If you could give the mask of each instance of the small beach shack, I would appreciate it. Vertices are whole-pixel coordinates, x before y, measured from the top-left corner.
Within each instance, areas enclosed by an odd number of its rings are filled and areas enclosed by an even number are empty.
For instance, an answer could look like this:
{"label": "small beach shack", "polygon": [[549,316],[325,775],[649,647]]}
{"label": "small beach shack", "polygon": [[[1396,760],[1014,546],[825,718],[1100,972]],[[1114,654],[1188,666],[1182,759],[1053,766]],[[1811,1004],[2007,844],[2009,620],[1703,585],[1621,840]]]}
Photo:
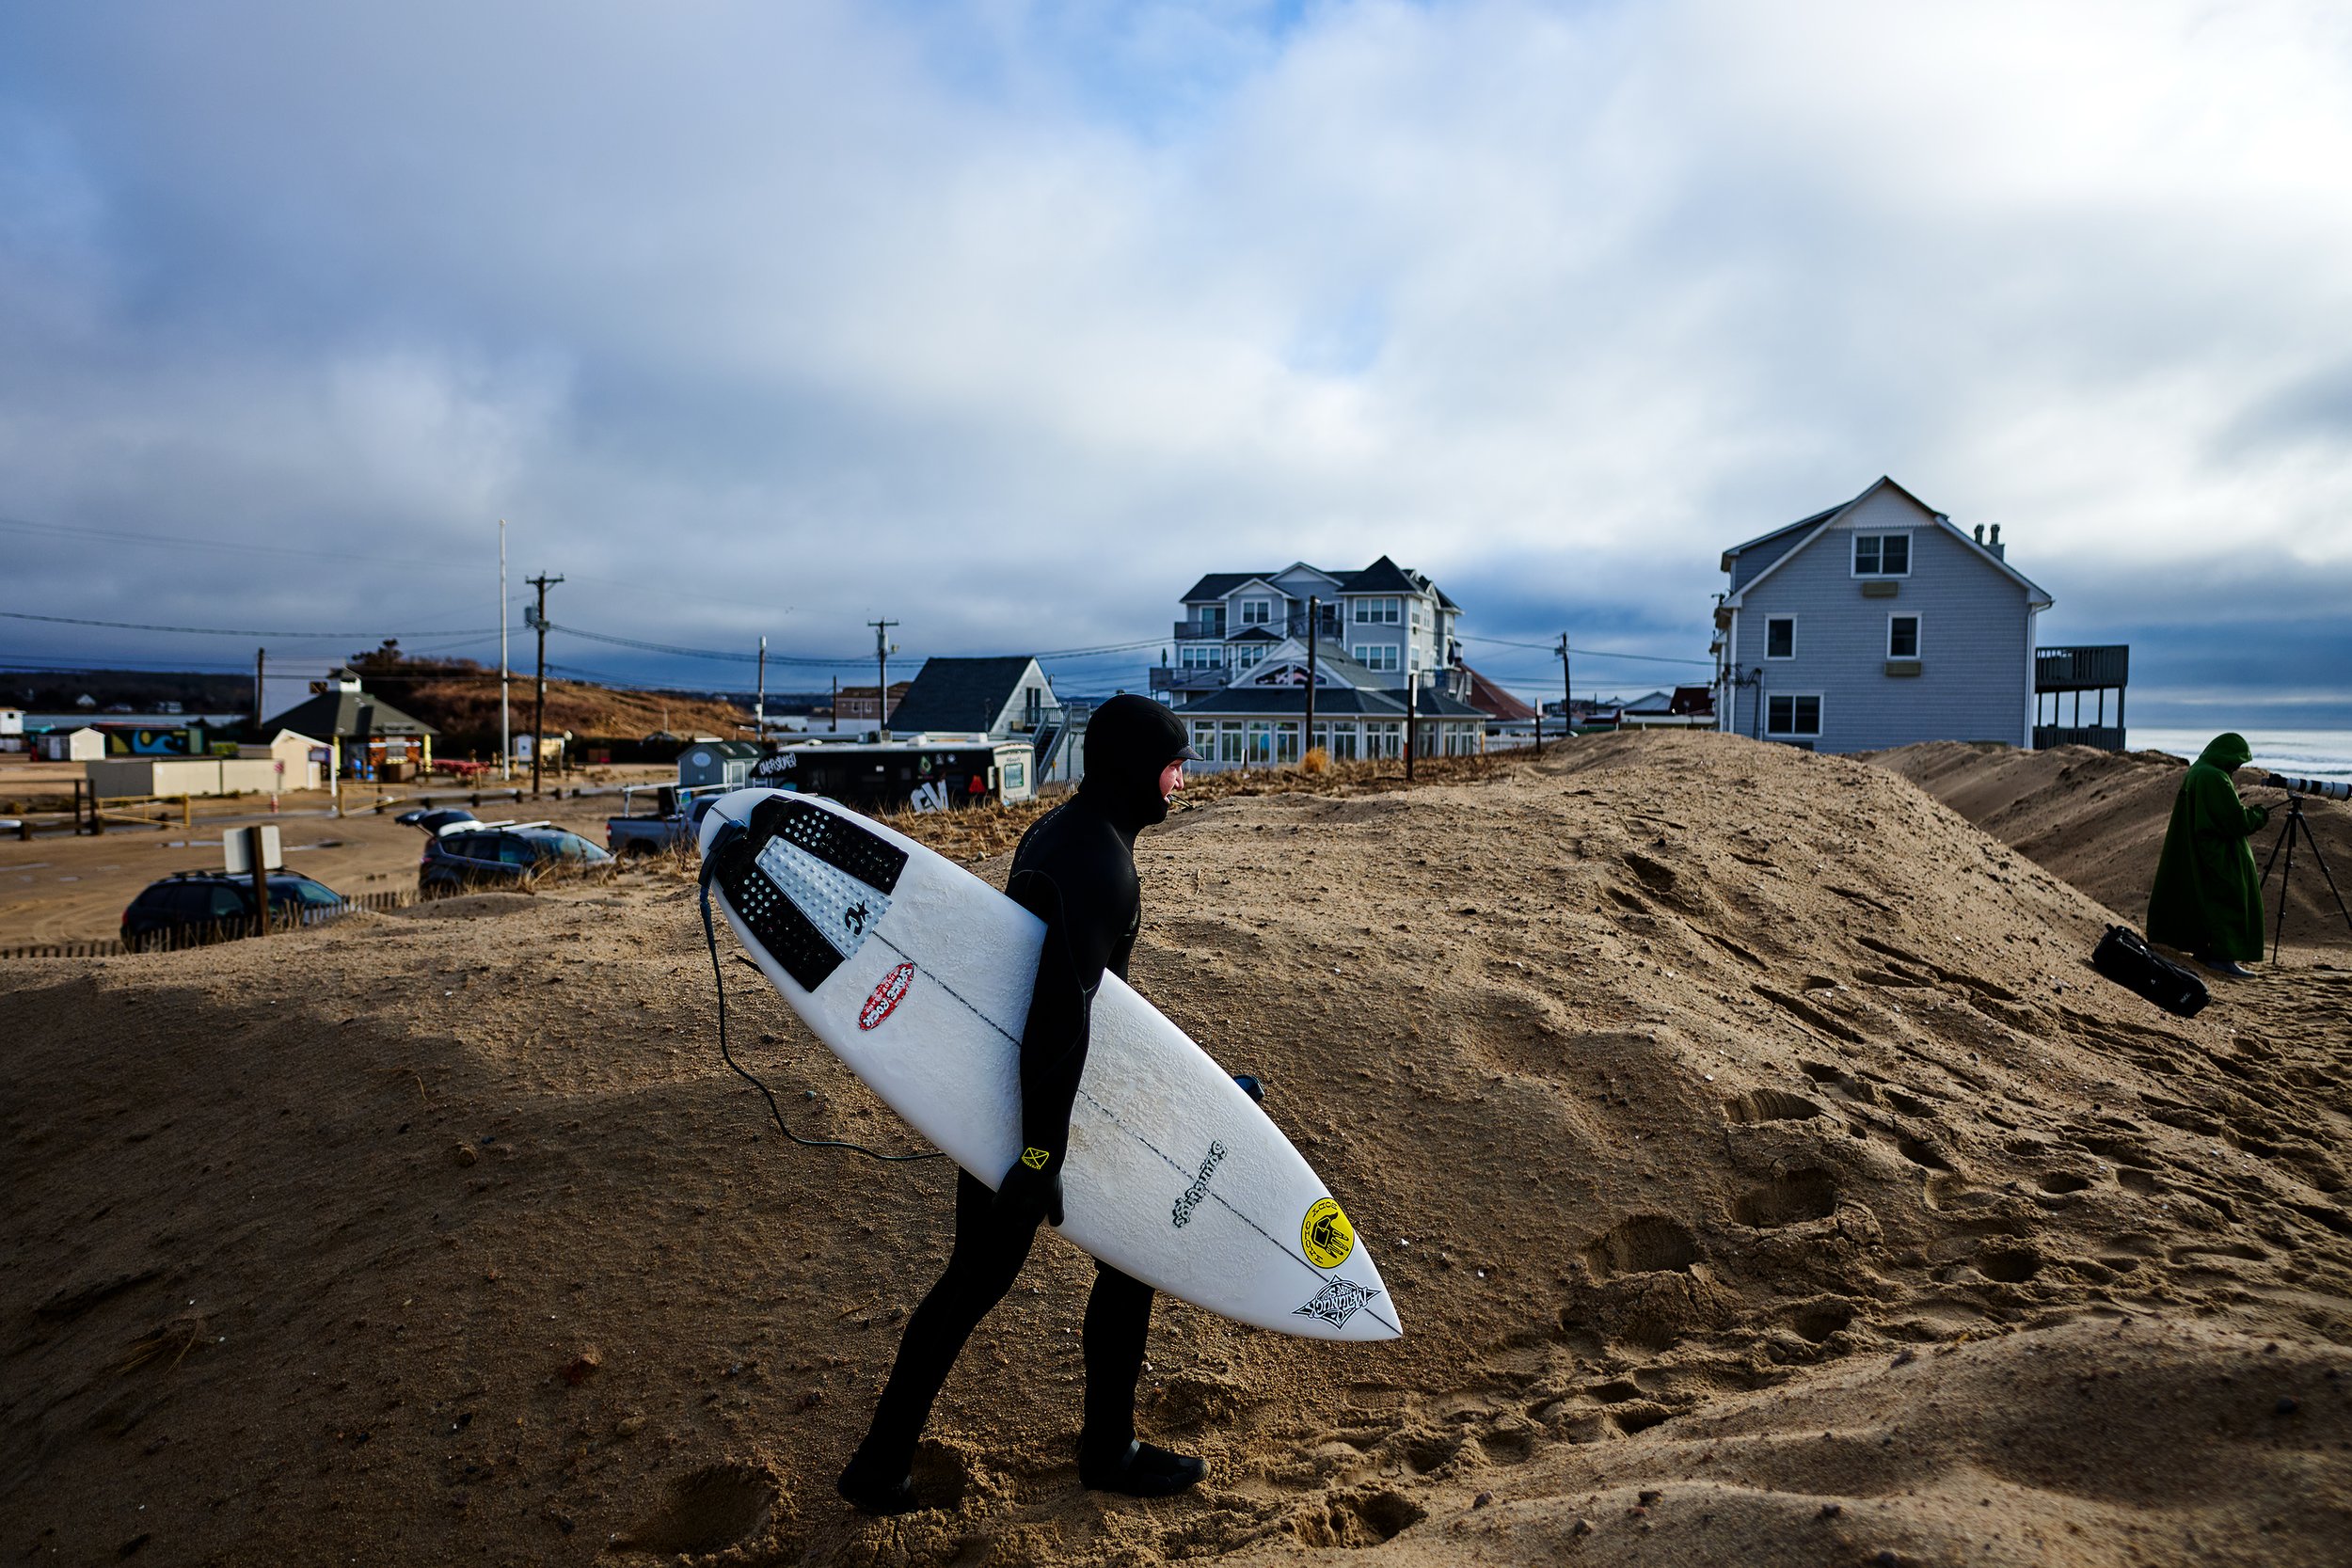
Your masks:
{"label": "small beach shack", "polygon": [[287,731],[322,740],[328,746],[330,772],[342,777],[396,781],[431,769],[433,742],[439,733],[435,727],[410,716],[363,688],[359,675],[346,667],[312,685],[313,696],[262,724],[264,734]]}

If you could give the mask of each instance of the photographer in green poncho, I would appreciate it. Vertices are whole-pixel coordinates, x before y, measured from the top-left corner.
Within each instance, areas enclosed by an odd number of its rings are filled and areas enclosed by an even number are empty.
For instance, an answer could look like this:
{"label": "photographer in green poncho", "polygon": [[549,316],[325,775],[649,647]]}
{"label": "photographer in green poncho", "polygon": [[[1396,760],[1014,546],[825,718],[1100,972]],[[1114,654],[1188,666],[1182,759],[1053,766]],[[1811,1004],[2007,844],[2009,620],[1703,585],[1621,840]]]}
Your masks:
{"label": "photographer in green poncho", "polygon": [[2251,977],[2239,960],[2262,958],[2265,928],[2258,873],[2248,839],[2268,821],[2267,808],[2242,804],[2232,775],[2251,761],[2251,749],[2241,735],[2228,732],[2216,737],[2188,770],[2173,806],[2150,899],[2146,924],[2148,940],[2189,952],[2207,968],[2229,977]]}

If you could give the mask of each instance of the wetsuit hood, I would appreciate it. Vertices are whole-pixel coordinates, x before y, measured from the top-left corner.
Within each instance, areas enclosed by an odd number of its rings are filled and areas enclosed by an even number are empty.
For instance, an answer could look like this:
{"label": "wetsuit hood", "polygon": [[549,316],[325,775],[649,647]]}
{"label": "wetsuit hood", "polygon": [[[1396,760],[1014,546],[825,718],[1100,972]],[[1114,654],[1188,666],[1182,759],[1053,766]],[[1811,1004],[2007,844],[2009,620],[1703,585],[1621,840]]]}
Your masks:
{"label": "wetsuit hood", "polygon": [[1168,804],[1158,789],[1159,775],[1170,761],[1197,756],[1186,741],[1184,724],[1165,705],[1136,694],[1123,692],[1096,708],[1089,721],[1085,740],[1086,771],[1078,792],[1130,839],[1139,829],[1165,821]]}
{"label": "wetsuit hood", "polygon": [[2197,761],[2201,765],[2216,767],[2225,772],[2233,772],[2249,763],[2252,755],[2249,745],[2242,736],[2233,731],[2219,735],[2208,744]]}

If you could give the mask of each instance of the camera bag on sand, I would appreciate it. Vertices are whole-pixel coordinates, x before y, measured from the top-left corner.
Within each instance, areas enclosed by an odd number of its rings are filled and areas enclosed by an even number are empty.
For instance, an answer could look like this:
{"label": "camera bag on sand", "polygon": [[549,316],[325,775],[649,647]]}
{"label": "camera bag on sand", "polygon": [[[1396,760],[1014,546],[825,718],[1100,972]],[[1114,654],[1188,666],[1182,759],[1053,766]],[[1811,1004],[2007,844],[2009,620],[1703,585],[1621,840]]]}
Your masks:
{"label": "camera bag on sand", "polygon": [[2137,933],[2124,927],[2109,927],[2091,957],[2090,963],[2100,974],[2181,1017],[2194,1017],[2211,999],[2205,983],[2196,974],[2156,953]]}

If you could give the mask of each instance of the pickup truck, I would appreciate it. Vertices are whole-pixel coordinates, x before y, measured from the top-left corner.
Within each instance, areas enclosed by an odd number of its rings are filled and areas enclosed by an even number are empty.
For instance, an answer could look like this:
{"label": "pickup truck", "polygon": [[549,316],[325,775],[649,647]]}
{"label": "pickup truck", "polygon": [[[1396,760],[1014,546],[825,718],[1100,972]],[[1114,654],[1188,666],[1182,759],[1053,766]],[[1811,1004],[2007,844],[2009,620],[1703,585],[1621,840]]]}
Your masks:
{"label": "pickup truck", "polygon": [[[617,859],[661,853],[692,844],[704,812],[723,791],[714,788],[698,788],[665,785],[627,785],[622,790],[624,814],[607,820],[607,848]],[[653,811],[640,815],[634,807],[640,795],[653,796]]]}

